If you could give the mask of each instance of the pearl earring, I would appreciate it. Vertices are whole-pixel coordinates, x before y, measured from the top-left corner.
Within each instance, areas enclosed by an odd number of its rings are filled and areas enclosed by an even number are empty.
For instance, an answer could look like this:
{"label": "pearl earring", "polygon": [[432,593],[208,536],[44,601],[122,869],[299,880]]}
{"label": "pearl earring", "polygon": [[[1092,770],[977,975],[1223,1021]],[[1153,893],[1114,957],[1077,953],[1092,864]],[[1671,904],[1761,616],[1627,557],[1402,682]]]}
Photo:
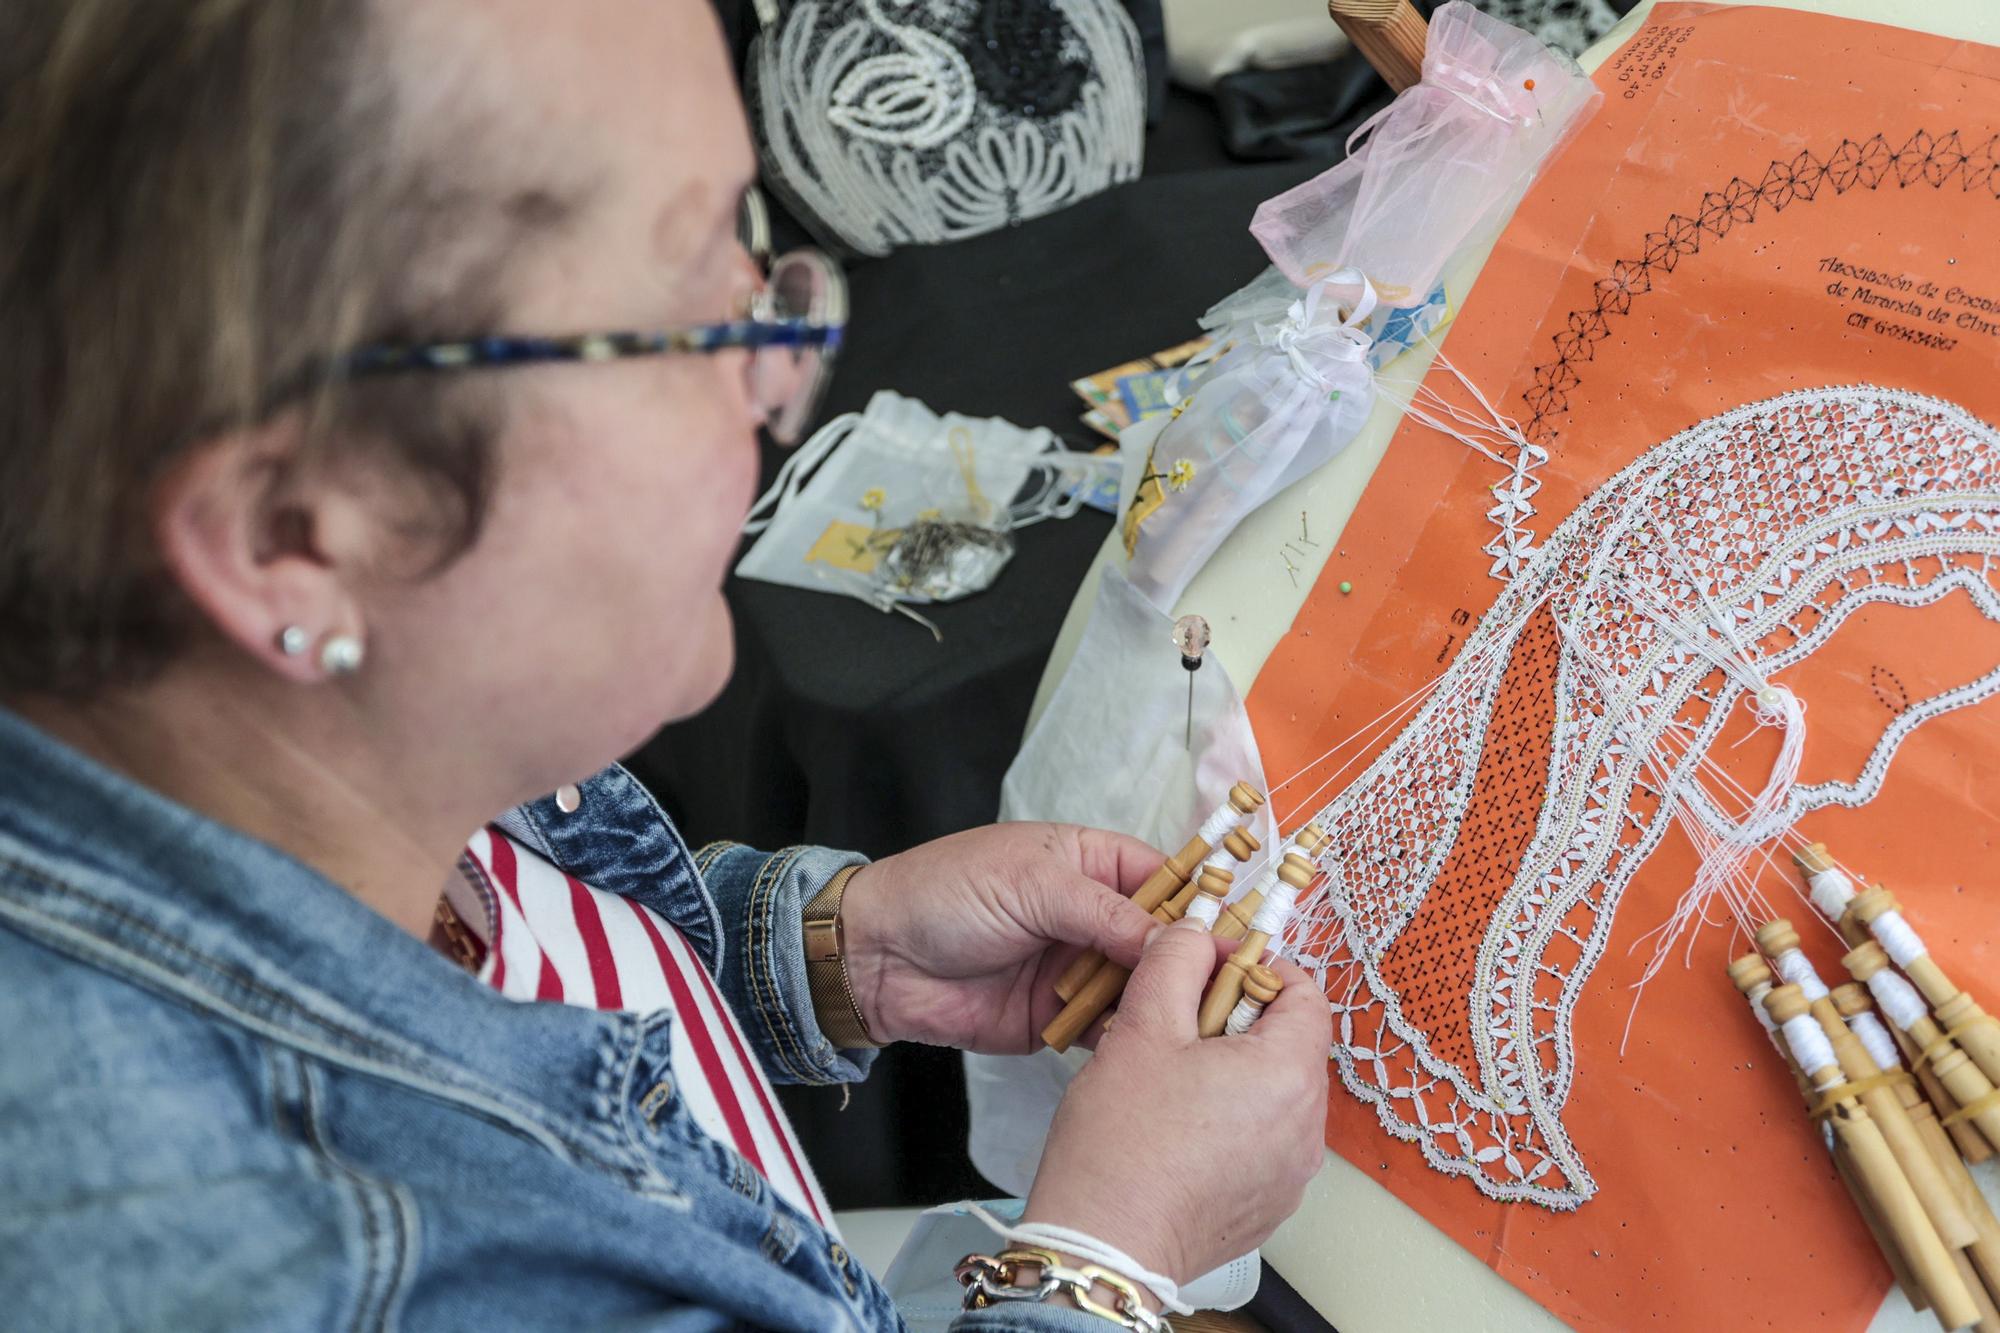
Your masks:
{"label": "pearl earring", "polygon": [[286,657],[295,657],[304,653],[310,645],[310,635],[303,627],[296,625],[286,625],[277,637],[277,646]]}
{"label": "pearl earring", "polygon": [[336,634],[328,637],[321,648],[319,658],[322,669],[330,676],[351,674],[361,667],[364,656],[363,645],[358,636],[347,634]]}

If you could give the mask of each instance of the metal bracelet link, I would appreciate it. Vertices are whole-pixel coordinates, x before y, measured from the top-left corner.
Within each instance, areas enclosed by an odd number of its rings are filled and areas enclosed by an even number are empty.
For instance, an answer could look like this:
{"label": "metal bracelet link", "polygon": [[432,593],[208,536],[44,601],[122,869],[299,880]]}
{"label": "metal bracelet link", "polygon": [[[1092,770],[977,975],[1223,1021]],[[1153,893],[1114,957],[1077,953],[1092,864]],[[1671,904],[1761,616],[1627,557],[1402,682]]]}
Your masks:
{"label": "metal bracelet link", "polygon": [[[1145,1306],[1139,1287],[1124,1275],[1095,1264],[1065,1265],[1052,1251],[1022,1247],[1006,1250],[998,1257],[969,1254],[954,1269],[957,1280],[965,1287],[964,1308],[981,1309],[997,1301],[1046,1301],[1062,1290],[1079,1308],[1136,1333],[1172,1333],[1172,1324]],[[1100,1284],[1116,1294],[1109,1306],[1093,1297],[1092,1292]],[[1033,1285],[1020,1284],[1021,1268],[1035,1266],[1039,1277]]]}
{"label": "metal bracelet link", "polygon": [[1035,1286],[1016,1285],[1017,1268],[1012,1264],[986,1255],[966,1255],[955,1268],[954,1275],[966,1291],[963,1303],[966,1309],[980,1309],[995,1302],[1014,1301],[1045,1301],[1062,1287],[1060,1282],[1045,1273]]}

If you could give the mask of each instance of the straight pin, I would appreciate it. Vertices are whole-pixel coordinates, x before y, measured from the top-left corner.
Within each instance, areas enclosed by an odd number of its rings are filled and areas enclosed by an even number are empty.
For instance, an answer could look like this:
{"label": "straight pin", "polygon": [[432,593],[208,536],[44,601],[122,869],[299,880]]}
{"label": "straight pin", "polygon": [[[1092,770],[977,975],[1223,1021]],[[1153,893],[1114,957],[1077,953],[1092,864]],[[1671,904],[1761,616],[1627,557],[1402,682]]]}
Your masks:
{"label": "straight pin", "polygon": [[1195,673],[1201,667],[1203,655],[1210,642],[1210,630],[1206,620],[1197,614],[1180,617],[1174,624],[1172,637],[1188,679],[1188,690],[1184,744],[1191,752],[1192,714]]}

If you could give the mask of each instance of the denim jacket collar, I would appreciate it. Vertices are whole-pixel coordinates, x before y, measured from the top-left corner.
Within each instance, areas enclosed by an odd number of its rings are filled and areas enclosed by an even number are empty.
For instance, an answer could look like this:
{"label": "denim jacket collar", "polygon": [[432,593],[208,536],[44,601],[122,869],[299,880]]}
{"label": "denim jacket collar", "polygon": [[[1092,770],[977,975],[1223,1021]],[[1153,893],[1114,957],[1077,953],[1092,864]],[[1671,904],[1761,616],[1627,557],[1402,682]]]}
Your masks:
{"label": "denim jacket collar", "polygon": [[[53,947],[329,1061],[426,1090],[507,1123],[556,1152],[623,1170],[626,1151],[609,1115],[620,1070],[630,1069],[655,1022],[559,1005],[515,1006],[302,862],[152,793],[0,709],[0,916]],[[685,897],[672,895],[677,925],[703,925]],[[707,902],[683,848],[678,859],[699,902]]]}

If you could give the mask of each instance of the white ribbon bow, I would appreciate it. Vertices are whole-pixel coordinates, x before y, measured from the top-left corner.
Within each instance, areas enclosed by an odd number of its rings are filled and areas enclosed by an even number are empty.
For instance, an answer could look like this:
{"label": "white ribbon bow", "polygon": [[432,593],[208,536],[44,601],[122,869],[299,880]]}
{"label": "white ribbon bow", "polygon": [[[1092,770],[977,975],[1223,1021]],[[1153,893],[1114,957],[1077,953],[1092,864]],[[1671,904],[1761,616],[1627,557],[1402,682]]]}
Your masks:
{"label": "white ribbon bow", "polygon": [[[1259,343],[1282,350],[1299,376],[1324,391],[1332,386],[1320,368],[1328,362],[1358,362],[1364,359],[1374,340],[1363,326],[1377,304],[1377,293],[1364,275],[1353,269],[1342,269],[1315,280],[1289,308],[1284,323],[1258,328]],[[1334,307],[1332,320],[1320,319],[1320,306],[1330,287],[1358,288],[1359,294],[1350,308]]]}

